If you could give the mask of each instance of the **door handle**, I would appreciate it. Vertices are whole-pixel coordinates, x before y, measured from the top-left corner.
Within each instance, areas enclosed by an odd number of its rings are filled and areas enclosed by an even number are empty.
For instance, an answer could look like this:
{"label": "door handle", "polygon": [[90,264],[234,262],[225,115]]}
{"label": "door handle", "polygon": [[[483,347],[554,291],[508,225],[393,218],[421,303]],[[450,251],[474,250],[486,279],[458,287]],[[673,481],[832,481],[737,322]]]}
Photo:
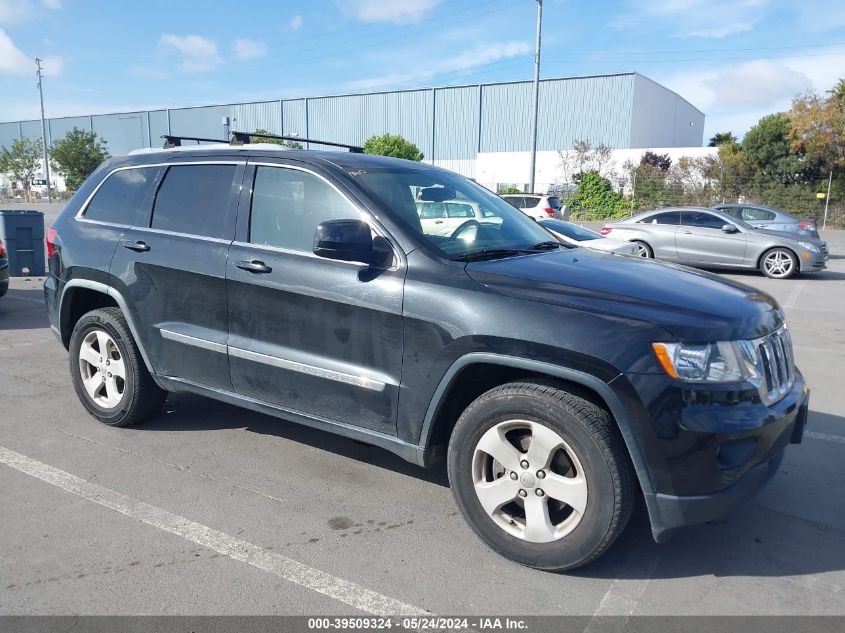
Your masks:
{"label": "door handle", "polygon": [[441,224],[445,221],[441,220],[435,220],[435,224]]}
{"label": "door handle", "polygon": [[138,241],[134,242],[127,240],[122,243],[122,246],[125,248],[137,252],[145,252],[151,250],[151,247],[143,241]]}
{"label": "door handle", "polygon": [[238,261],[236,265],[238,268],[255,274],[264,273],[268,273],[272,271],[272,267],[265,265],[263,262],[256,260],[250,261]]}
{"label": "door handle", "polygon": [[692,234],[692,231],[682,230],[678,232],[682,234]]}

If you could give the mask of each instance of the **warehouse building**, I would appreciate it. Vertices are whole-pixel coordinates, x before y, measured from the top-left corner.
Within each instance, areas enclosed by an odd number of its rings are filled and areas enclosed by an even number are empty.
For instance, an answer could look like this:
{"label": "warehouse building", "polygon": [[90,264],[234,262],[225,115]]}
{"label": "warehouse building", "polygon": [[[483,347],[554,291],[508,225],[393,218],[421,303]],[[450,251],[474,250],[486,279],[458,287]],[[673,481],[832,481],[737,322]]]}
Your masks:
{"label": "warehouse building", "polygon": [[[260,127],[271,132],[359,145],[374,134],[397,133],[417,144],[427,161],[457,171],[489,187],[528,182],[528,153],[531,143],[532,82],[524,81],[333,96],[292,98],[270,101],[56,118],[48,120],[48,139],[59,139],[74,127],[95,132],[108,142],[108,150],[115,156],[140,147],[159,147],[161,135],[170,134],[224,139],[229,131],[253,131]],[[638,73],[619,74],[547,79],[541,81],[538,126],[538,189],[559,180],[556,171],[557,151],[569,149],[576,141],[583,140],[617,149],[702,147],[705,115],[673,91]],[[41,137],[40,120],[0,123],[0,145],[8,146],[16,136]]]}

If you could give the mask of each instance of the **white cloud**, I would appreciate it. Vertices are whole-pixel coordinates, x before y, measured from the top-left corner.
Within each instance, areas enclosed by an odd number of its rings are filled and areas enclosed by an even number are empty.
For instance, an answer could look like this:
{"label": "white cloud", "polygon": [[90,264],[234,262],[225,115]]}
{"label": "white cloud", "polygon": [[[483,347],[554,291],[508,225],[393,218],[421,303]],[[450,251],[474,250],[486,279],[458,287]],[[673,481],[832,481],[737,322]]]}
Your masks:
{"label": "white cloud", "polygon": [[630,10],[611,19],[607,26],[619,29],[629,28],[647,22],[659,27],[664,25],[671,34],[677,37],[687,37],[719,39],[735,34],[752,30],[755,24],[765,16],[770,0],[629,0]]}
{"label": "white cloud", "polygon": [[760,59],[737,63],[727,63],[699,71],[684,71],[671,74],[654,73],[655,79],[678,93],[706,113],[705,140],[716,131],[730,130],[741,136],[765,114],[787,110],[796,94],[811,90],[823,92],[831,88],[841,75],[842,64],[845,60],[845,46],[823,49],[806,56],[799,55],[775,59]]}
{"label": "white cloud", "polygon": [[335,0],[339,7],[346,12],[350,13],[363,22],[387,22],[397,24],[412,24],[418,22],[431,10],[440,4],[441,0]]}
{"label": "white cloud", "polygon": [[0,73],[16,74],[22,75],[34,72],[35,65],[34,60],[26,55],[16,47],[14,43],[4,30],[0,28]]}
{"label": "white cloud", "polygon": [[179,36],[171,34],[163,34],[160,39],[158,45],[160,52],[167,54],[176,53],[180,59],[180,68],[187,72],[201,72],[209,70],[219,65],[222,61],[215,42],[206,38],[196,35]]}
{"label": "white cloud", "polygon": [[525,54],[531,51],[531,46],[523,42],[507,41],[482,44],[466,50],[439,63],[429,64],[411,71],[393,72],[380,76],[351,81],[345,84],[348,89],[357,90],[364,90],[376,88],[385,88],[395,84],[427,80],[443,73],[467,71],[477,67]]}
{"label": "white cloud", "polygon": [[237,38],[232,44],[232,53],[235,58],[239,60],[247,60],[262,57],[267,54],[267,47],[265,43],[259,40],[253,40],[245,38]]}
{"label": "white cloud", "polygon": [[288,28],[291,30],[299,30],[303,25],[303,19],[301,15],[296,15],[289,21]]}
{"label": "white cloud", "polygon": [[41,0],[39,3],[34,0],[0,0],[0,24],[17,24],[25,22],[39,16],[41,9],[56,10],[62,8],[62,0]]}

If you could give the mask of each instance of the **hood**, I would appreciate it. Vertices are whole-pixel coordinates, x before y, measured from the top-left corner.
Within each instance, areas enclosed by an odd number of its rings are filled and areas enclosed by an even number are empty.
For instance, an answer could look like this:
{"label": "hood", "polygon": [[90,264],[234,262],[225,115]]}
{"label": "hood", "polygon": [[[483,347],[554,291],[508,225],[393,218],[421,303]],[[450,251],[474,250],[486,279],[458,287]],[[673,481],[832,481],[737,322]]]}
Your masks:
{"label": "hood", "polygon": [[803,241],[819,246],[827,244],[822,239],[809,235],[804,235],[793,232],[777,231],[765,229],[759,229],[755,228],[748,233],[760,234],[777,238],[791,240],[796,242]]}
{"label": "hood", "polygon": [[510,296],[559,305],[569,308],[650,322],[659,325],[680,340],[695,342],[757,338],[779,327],[784,319],[782,311],[772,297],[746,285],[724,279],[712,274],[676,265],[639,258],[625,257],[579,248],[467,264],[466,272],[481,284]]}

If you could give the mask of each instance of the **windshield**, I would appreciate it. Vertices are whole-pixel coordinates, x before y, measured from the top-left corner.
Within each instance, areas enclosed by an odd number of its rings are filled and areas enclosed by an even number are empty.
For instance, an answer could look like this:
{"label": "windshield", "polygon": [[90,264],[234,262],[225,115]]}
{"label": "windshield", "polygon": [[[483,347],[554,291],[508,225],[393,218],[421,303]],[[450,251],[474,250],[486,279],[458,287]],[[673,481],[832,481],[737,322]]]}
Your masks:
{"label": "windshield", "polygon": [[604,238],[601,234],[581,226],[561,220],[541,220],[540,225],[549,230],[567,237],[576,241],[585,241]]}
{"label": "windshield", "polygon": [[488,190],[460,175],[443,170],[414,167],[390,166],[349,172],[367,191],[391,209],[407,228],[421,236],[445,257],[460,260],[478,255],[488,257],[503,257],[529,251],[562,247],[550,234],[533,220]]}

